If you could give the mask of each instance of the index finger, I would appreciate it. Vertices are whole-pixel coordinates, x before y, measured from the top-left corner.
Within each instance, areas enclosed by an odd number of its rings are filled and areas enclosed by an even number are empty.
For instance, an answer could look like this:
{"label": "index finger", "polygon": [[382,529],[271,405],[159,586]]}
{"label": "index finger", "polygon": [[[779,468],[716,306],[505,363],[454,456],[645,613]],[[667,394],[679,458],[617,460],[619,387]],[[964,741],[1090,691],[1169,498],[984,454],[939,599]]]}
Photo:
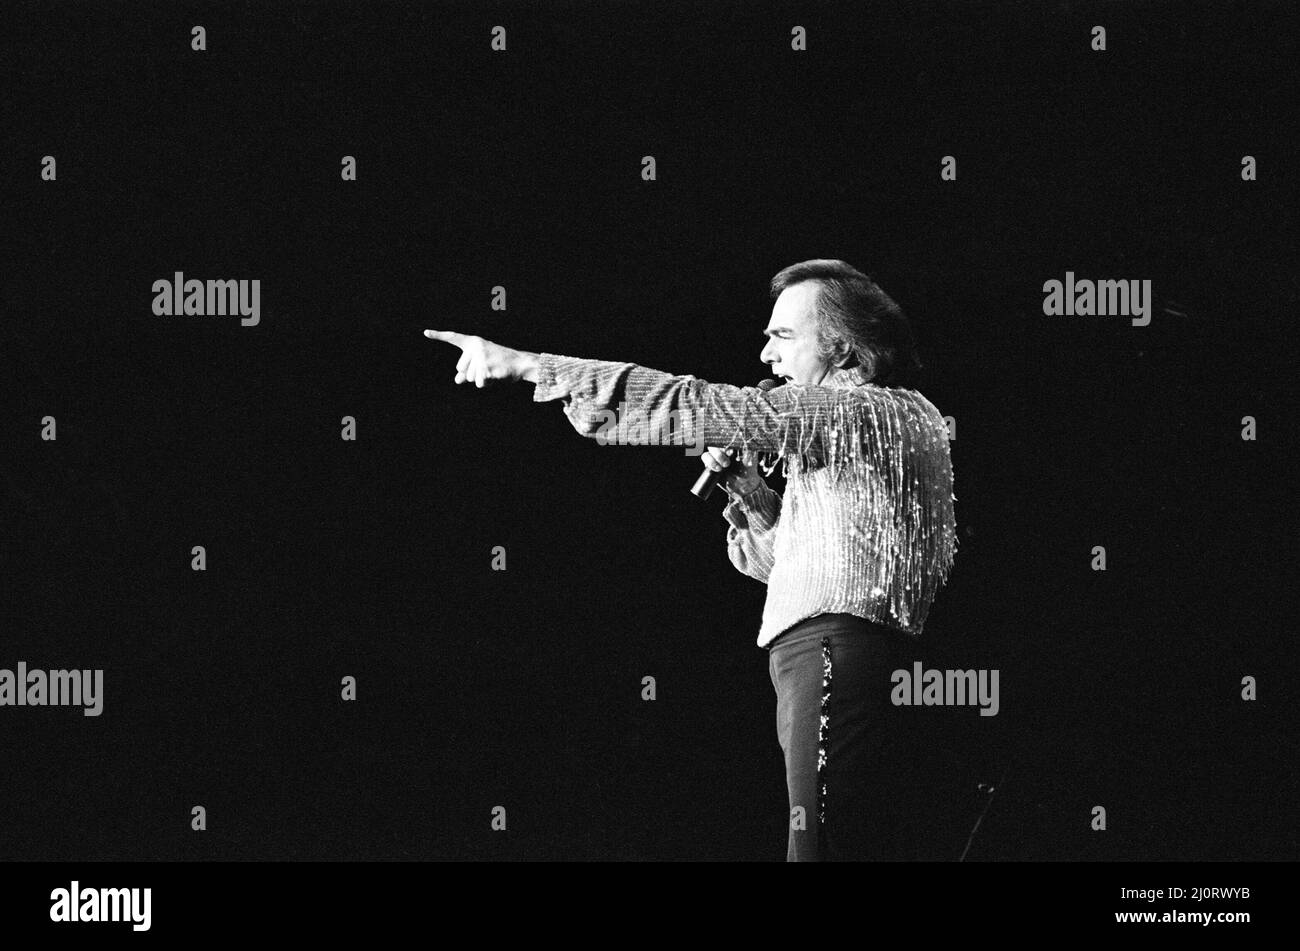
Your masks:
{"label": "index finger", "polygon": [[444,341],[463,348],[467,335],[462,333],[450,331],[442,331],[426,329],[423,334],[428,338]]}

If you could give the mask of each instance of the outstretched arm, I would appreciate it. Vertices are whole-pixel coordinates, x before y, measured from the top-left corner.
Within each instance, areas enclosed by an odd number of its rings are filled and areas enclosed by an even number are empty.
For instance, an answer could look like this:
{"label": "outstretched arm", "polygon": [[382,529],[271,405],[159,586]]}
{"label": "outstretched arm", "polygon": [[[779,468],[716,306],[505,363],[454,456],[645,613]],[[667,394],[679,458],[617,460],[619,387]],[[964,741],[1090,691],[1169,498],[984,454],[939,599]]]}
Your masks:
{"label": "outstretched arm", "polygon": [[426,336],[461,347],[455,382],[472,382],[479,387],[502,381],[529,380],[535,383],[534,401],[564,400],[564,410],[575,430],[587,438],[602,438],[607,434],[611,414],[635,413],[663,437],[659,445],[740,447],[748,453],[800,457],[803,463],[817,465],[868,456],[877,467],[888,465],[901,480],[901,443],[919,443],[924,450],[946,450],[947,431],[941,417],[920,396],[909,391],[870,386],[843,389],[821,386],[786,385],[771,390],[710,383],[688,375],[675,375],[630,363],[596,360],[514,350],[478,337],[447,331],[425,331]]}

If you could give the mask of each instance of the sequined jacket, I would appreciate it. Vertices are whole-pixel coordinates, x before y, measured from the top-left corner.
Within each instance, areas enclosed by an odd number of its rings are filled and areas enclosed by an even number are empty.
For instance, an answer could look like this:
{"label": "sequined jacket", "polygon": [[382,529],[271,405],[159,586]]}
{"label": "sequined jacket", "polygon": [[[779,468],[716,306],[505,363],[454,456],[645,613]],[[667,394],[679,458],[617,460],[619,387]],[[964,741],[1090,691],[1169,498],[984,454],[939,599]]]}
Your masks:
{"label": "sequined jacket", "polygon": [[864,384],[853,371],[837,369],[819,386],[788,384],[770,390],[713,383],[621,362],[584,359],[541,353],[533,401],[564,400],[563,410],[578,434],[613,444],[650,444],[695,447],[713,446],[753,452],[766,476],[782,463],[786,486],[782,496],[763,483],[725,506],[727,553],[737,570],[768,585],[758,643],[761,648],[797,622],[820,613],[849,613],[920,636],[937,590],[945,583],[956,552],[953,481],[945,420],[918,391]]}

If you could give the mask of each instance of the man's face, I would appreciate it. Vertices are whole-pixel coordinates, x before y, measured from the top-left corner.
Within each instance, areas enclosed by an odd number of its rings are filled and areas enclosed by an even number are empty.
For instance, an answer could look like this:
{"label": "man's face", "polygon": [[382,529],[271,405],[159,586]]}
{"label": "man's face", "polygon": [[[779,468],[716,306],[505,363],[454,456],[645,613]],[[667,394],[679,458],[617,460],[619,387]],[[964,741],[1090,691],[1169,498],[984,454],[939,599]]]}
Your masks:
{"label": "man's face", "polygon": [[788,378],[792,382],[804,385],[817,385],[835,368],[833,364],[818,357],[816,334],[817,321],[815,303],[819,285],[813,281],[805,281],[786,288],[775,301],[770,321],[764,333],[768,338],[760,357],[762,361],[772,366],[774,374]]}

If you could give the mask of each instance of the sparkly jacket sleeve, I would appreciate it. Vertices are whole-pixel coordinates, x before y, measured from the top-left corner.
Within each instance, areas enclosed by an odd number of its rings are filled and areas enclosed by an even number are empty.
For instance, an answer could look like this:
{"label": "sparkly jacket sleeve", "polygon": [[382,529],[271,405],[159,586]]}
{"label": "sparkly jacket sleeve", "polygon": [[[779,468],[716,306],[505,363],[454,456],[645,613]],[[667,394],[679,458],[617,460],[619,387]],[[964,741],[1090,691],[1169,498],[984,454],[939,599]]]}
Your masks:
{"label": "sparkly jacket sleeve", "polygon": [[856,455],[857,445],[890,423],[891,391],[876,387],[863,387],[853,391],[816,386],[783,385],[771,390],[709,383],[692,376],[678,376],[630,363],[582,359],[541,352],[533,400],[539,402],[563,398],[565,414],[577,432],[587,438],[605,437],[609,442],[635,444],[629,439],[619,440],[615,433],[618,414],[646,419],[652,432],[661,434],[661,445],[731,448],[738,445],[763,457],[797,455],[810,462],[833,461],[841,455]]}
{"label": "sparkly jacket sleeve", "polygon": [[748,492],[735,498],[723,509],[723,516],[729,524],[726,538],[729,558],[738,571],[766,584],[774,562],[775,527],[780,513],[781,497],[765,483],[761,482]]}

